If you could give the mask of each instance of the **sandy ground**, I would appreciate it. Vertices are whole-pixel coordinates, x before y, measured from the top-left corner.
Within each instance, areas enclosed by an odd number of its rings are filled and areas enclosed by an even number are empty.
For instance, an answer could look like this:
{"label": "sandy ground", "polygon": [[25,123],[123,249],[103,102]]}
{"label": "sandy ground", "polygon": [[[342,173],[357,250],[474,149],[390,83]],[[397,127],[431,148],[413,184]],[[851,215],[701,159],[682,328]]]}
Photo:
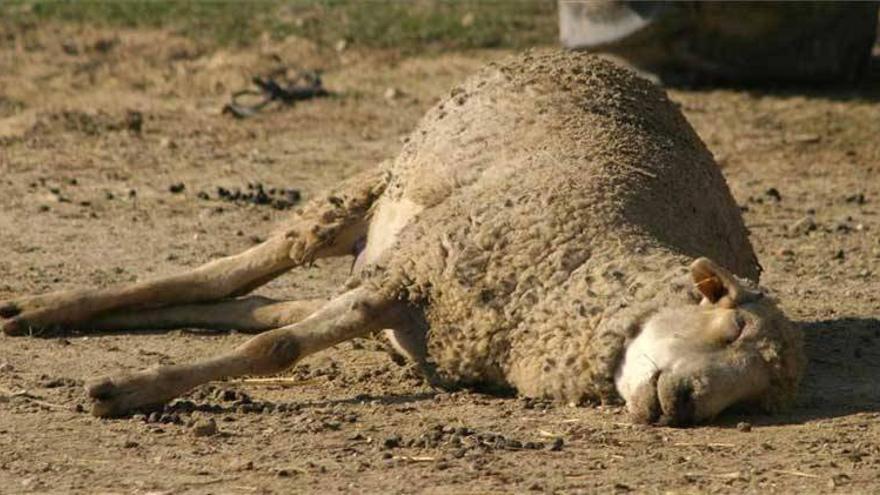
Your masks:
{"label": "sandy ground", "polygon": [[[226,382],[202,387],[163,413],[116,420],[97,420],[87,413],[82,381],[97,375],[206,356],[245,341],[247,335],[191,331],[98,335],[71,334],[46,338],[0,338],[0,493],[276,493],[309,492],[456,493],[877,492],[880,488],[880,328],[877,277],[880,266],[880,78],[864,89],[825,91],[675,90],[671,92],[719,161],[741,206],[766,272],[763,279],[805,331],[811,363],[799,400],[792,412],[773,416],[727,414],[714,426],[686,429],[632,426],[619,408],[574,408],[466,392],[438,393],[423,384],[409,367],[395,365],[373,340],[348,343],[310,359],[277,382]],[[394,155],[419,116],[455,82],[504,52],[465,52],[403,59],[387,53],[357,51],[324,52],[297,38],[244,51],[212,50],[164,31],[88,30],[48,25],[7,34],[0,41],[0,298],[67,288],[108,285],[179,271],[243,249],[265,237],[286,213],[267,206],[218,199],[217,187],[247,189],[248,183],[300,190],[305,199],[346,176]],[[249,77],[278,66],[320,68],[335,95],[239,121],[219,113],[232,91],[245,87]],[[260,293],[291,298],[327,295],[347,276],[350,259],[296,271],[267,285]],[[196,437],[194,425],[213,420],[218,434]],[[181,182],[186,189],[172,194],[170,187]]]}

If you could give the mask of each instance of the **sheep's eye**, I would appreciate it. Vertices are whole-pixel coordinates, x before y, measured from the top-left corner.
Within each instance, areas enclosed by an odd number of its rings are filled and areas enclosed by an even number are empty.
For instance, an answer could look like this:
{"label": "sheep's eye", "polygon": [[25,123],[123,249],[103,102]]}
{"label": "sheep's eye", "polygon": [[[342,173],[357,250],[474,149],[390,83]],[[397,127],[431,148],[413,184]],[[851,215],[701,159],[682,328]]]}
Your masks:
{"label": "sheep's eye", "polygon": [[741,303],[750,303],[757,302],[763,299],[765,295],[762,291],[749,291],[742,295]]}

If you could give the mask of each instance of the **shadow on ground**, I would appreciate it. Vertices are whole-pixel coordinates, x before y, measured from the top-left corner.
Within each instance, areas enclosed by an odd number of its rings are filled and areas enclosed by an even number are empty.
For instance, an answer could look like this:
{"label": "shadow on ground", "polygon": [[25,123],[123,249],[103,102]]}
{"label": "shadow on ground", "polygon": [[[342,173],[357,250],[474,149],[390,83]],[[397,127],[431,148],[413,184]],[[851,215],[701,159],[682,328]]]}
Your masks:
{"label": "shadow on ground", "polygon": [[794,424],[861,413],[880,413],[880,319],[874,318],[846,318],[799,323],[804,332],[808,364],[798,401],[790,411],[778,415],[752,416],[741,414],[726,415],[721,421],[722,425],[734,425],[739,421],[745,420],[763,425]]}
{"label": "shadow on ground", "polygon": [[864,72],[856,81],[833,83],[805,83],[801,84],[787,83],[733,83],[725,81],[707,80],[693,80],[684,75],[681,80],[670,80],[664,82],[664,86],[673,89],[685,91],[710,93],[719,89],[734,91],[744,91],[755,97],[795,97],[799,96],[814,99],[834,101],[880,102],[880,56],[873,56],[865,68]]}

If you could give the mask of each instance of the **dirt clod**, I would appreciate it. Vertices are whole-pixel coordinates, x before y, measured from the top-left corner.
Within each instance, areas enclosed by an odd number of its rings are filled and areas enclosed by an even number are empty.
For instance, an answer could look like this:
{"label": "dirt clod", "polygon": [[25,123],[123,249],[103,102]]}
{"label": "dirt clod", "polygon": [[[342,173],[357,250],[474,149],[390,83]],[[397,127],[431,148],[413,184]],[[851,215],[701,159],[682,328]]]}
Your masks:
{"label": "dirt clod", "polygon": [[774,188],[776,187],[771,187],[765,191],[765,195],[777,202],[782,200],[782,196],[778,189]]}
{"label": "dirt clod", "polygon": [[[240,204],[251,204],[261,206],[268,206],[278,210],[287,210],[299,203],[301,199],[301,195],[300,191],[296,189],[271,187],[267,188],[261,183],[248,183],[245,189],[237,188],[227,188],[219,185],[216,189],[217,200]],[[211,199],[207,192],[202,192],[197,196],[201,199]]]}
{"label": "dirt clod", "polygon": [[215,435],[219,432],[216,422],[212,417],[207,419],[199,420],[192,426],[191,430],[192,434],[196,437],[207,437]]}
{"label": "dirt clod", "polygon": [[139,135],[142,131],[144,119],[142,113],[138,111],[130,110],[126,112],[125,121],[125,127],[131,132]]}
{"label": "dirt clod", "polygon": [[867,202],[866,197],[863,193],[856,193],[858,194],[853,194],[846,197],[845,200],[846,203],[853,203],[858,205],[862,205]]}
{"label": "dirt clod", "polygon": [[402,439],[399,435],[396,435],[385,438],[382,443],[383,448],[389,449],[393,449],[401,446]]}
{"label": "dirt clod", "polygon": [[789,232],[795,235],[804,235],[817,229],[817,225],[815,219],[811,216],[808,215],[795,222],[789,226]]}

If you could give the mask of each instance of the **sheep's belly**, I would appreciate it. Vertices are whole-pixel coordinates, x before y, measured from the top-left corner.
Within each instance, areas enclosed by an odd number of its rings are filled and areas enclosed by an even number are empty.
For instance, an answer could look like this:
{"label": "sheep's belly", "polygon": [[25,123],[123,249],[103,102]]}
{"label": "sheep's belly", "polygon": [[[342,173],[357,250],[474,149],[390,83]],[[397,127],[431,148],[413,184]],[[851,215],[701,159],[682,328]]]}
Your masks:
{"label": "sheep's belly", "polygon": [[374,263],[389,249],[394,245],[400,232],[415,217],[423,210],[422,206],[406,198],[390,199],[386,198],[381,199],[368,229],[367,244],[355,262],[354,271],[358,272],[364,267]]}

